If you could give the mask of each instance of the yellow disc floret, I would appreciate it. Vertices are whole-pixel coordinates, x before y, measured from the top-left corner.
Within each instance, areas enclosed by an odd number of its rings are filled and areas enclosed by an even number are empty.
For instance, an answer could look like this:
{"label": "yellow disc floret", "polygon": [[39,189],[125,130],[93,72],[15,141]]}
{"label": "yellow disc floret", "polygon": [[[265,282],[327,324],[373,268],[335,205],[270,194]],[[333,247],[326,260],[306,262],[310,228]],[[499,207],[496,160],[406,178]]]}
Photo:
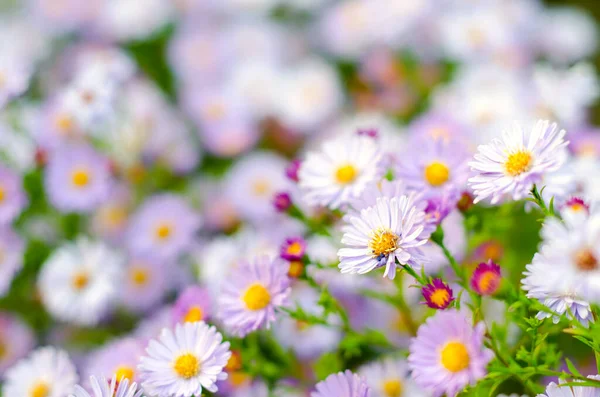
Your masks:
{"label": "yellow disc floret", "polygon": [[398,236],[390,230],[382,228],[374,231],[369,242],[369,248],[371,249],[373,256],[388,255],[393,252],[397,250],[398,246]]}
{"label": "yellow disc floret", "polygon": [[250,286],[243,295],[242,299],[249,310],[255,311],[264,309],[271,301],[271,297],[269,292],[262,284],[255,283]]}
{"label": "yellow disc floret", "polygon": [[349,164],[345,164],[340,166],[336,170],[335,175],[335,179],[338,184],[345,185],[352,183],[358,175],[358,171],[353,165]]}
{"label": "yellow disc floret", "polygon": [[532,161],[532,157],[530,153],[524,150],[520,150],[509,155],[506,161],[504,166],[507,174],[514,177],[519,175],[529,170],[531,166]]}
{"label": "yellow disc floret", "polygon": [[176,373],[181,377],[187,379],[194,377],[199,373],[200,367],[200,362],[193,354],[187,353],[178,357],[175,361],[173,367]]}
{"label": "yellow disc floret", "polygon": [[440,186],[447,182],[449,178],[450,174],[449,168],[445,164],[436,161],[431,163],[425,167],[425,178],[428,183],[432,186]]}
{"label": "yellow disc floret", "polygon": [[470,357],[466,347],[463,343],[459,342],[448,342],[443,348],[441,352],[441,364],[449,371],[454,373],[459,372],[465,369],[469,366],[470,362]]}

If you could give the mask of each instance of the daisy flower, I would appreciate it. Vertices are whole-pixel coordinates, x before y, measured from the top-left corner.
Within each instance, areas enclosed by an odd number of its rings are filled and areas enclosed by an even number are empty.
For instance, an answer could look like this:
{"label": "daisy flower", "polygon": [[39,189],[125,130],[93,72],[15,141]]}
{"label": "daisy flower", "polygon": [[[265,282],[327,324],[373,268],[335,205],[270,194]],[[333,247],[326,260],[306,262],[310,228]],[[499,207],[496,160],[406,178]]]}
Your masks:
{"label": "daisy flower", "polygon": [[3,395],[10,396],[29,396],[36,397],[40,396],[55,397],[62,397],[71,394],[78,379],[76,370],[68,355],[65,351],[57,349],[53,347],[43,347],[34,351],[26,358],[21,360],[15,365],[7,370],[4,376],[4,383],[2,389]]}
{"label": "daisy flower", "polygon": [[420,135],[411,140],[404,151],[404,155],[399,156],[396,168],[396,177],[406,183],[408,188],[423,193],[426,198],[439,197],[445,194],[458,191],[465,186],[468,178],[468,165],[469,153],[463,143],[457,139],[447,140],[442,134],[438,137],[431,137],[424,135]]}
{"label": "daisy flower", "polygon": [[204,389],[214,393],[218,389],[215,382],[226,379],[227,375],[223,370],[231,355],[229,348],[229,342],[222,342],[222,336],[214,326],[209,326],[203,322],[192,322],[194,323],[177,324],[174,330],[164,328],[158,340],[151,340],[146,351],[148,355],[142,357],[138,368],[141,374],[143,388],[149,395],[166,395],[176,397],[190,397],[196,395],[201,395]]}
{"label": "daisy flower", "polygon": [[212,315],[212,301],[209,292],[205,289],[199,286],[193,285],[194,286],[187,287],[178,297],[173,306],[172,314],[174,323],[181,323],[205,321]]}
{"label": "daisy flower", "polygon": [[[600,394],[600,390],[594,387],[572,386],[564,386],[560,385],[567,381],[559,379],[559,383],[552,382],[548,385],[546,389],[545,394],[539,394],[538,397],[596,397]],[[596,375],[597,376],[588,376],[588,378],[593,379],[600,380],[600,376]]]}
{"label": "daisy flower", "polygon": [[470,284],[473,290],[480,295],[492,295],[497,291],[500,286],[501,280],[501,268],[490,259],[488,262],[484,262],[479,264],[473,273]]}
{"label": "daisy flower", "polygon": [[259,256],[250,261],[242,261],[233,271],[223,285],[219,298],[219,315],[225,326],[232,334],[242,337],[251,332],[263,327],[269,328],[270,324],[275,320],[275,309],[285,304],[291,292],[290,281],[287,274],[288,266],[280,259],[271,259],[267,256]]}
{"label": "daisy flower", "polygon": [[143,390],[137,388],[137,384],[135,383],[129,384],[129,380],[125,379],[117,382],[114,377],[109,383],[104,377],[99,379],[94,376],[90,376],[90,382],[93,393],[91,396],[84,388],[76,384],[74,394],[69,395],[72,397],[142,397]]}
{"label": "daisy flower", "polygon": [[311,393],[311,397],[370,397],[371,395],[369,387],[364,379],[348,370],[347,371],[329,375],[326,379],[316,384],[315,391]]}
{"label": "daisy flower", "polygon": [[428,307],[435,309],[446,309],[454,299],[452,290],[449,286],[440,279],[436,277],[431,283],[427,285],[422,288],[422,294]]}
{"label": "daisy flower", "polygon": [[137,368],[140,356],[143,354],[143,347],[137,339],[127,338],[118,339],[110,342],[89,355],[86,361],[86,373],[91,374],[95,374],[104,378],[121,383],[125,380],[130,382],[139,381],[140,377]]}
{"label": "daisy flower", "polygon": [[338,252],[340,263],[338,267],[342,273],[364,274],[377,268],[385,266],[384,277],[394,278],[398,264],[407,264],[413,267],[418,271],[425,260],[419,248],[428,241],[424,231],[425,213],[416,208],[414,202],[414,196],[403,196],[391,198],[384,197],[378,198],[374,206],[361,210],[360,216],[351,217],[344,227],[344,234],[341,241],[344,246]]}
{"label": "daisy flower", "polygon": [[145,312],[158,304],[167,292],[172,283],[169,270],[169,265],[150,258],[134,257],[129,260],[124,270],[124,277],[123,284],[120,291],[120,304],[126,308],[136,313]]}
{"label": "daisy flower", "polygon": [[0,56],[0,109],[4,108],[7,103],[14,98],[22,94],[28,89],[31,77],[33,73],[33,62],[24,58],[20,59],[16,58],[8,53],[2,53]]}
{"label": "daisy flower", "polygon": [[439,396],[446,393],[449,397],[453,397],[466,386],[474,383],[486,375],[486,366],[493,357],[493,353],[483,346],[485,327],[483,323],[479,323],[473,327],[472,322],[465,314],[455,310],[439,311],[432,317],[428,318],[425,324],[420,327],[415,338],[410,342],[408,363],[415,383],[427,391]]}
{"label": "daisy flower", "polygon": [[22,185],[22,177],[14,172],[3,166],[0,166],[0,224],[9,224],[20,214],[28,202],[27,197]]}
{"label": "daisy flower", "polygon": [[66,244],[56,250],[48,259],[43,266],[38,279],[38,284],[42,302],[51,315],[60,320],[80,325],[89,326],[95,325],[109,310],[117,297],[122,268],[122,257],[107,246],[100,242],[91,241],[86,239],[80,239],[75,242]]}
{"label": "daisy flower", "polygon": [[5,373],[6,369],[13,365],[16,361],[22,358],[31,351],[35,344],[35,338],[31,329],[22,321],[18,318],[6,312],[0,312],[0,373]]}
{"label": "daisy flower", "polygon": [[325,142],[319,151],[309,152],[301,165],[298,173],[299,181],[299,186],[303,194],[303,198],[308,205],[316,206],[320,205],[336,209],[354,199],[360,197],[370,183],[379,181],[384,172],[383,165],[383,157],[376,142],[371,137],[356,135],[348,136],[344,135]]}
{"label": "daisy flower", "polygon": [[510,129],[504,131],[501,138],[495,138],[489,145],[480,145],[474,161],[469,164],[476,175],[469,179],[469,183],[475,194],[475,203],[490,197],[493,205],[508,195],[516,201],[527,197],[533,185],[540,182],[544,174],[550,172],[558,170],[565,161],[567,156],[566,146],[568,142],[564,141],[565,130],[558,130],[557,124],[552,124],[548,121],[539,120],[530,132],[524,130],[517,123]]}
{"label": "daisy flower", "polygon": [[126,243],[131,253],[138,255],[149,255],[164,260],[173,260],[190,248],[195,235],[201,224],[200,216],[181,198],[175,195],[165,193],[148,198],[133,215],[127,229]]}
{"label": "daisy flower", "polygon": [[20,271],[23,265],[23,258],[25,247],[24,241],[14,232],[10,229],[5,227],[0,227],[0,297],[4,296],[9,291],[12,281],[17,273]]}
{"label": "daisy flower", "polygon": [[62,212],[88,212],[95,209],[107,199],[111,189],[111,177],[108,160],[99,154],[89,146],[64,146],[51,154],[45,173],[45,186],[50,203]]}
{"label": "daisy flower", "polygon": [[410,378],[407,364],[404,360],[388,358],[382,361],[369,364],[359,369],[358,372],[366,381],[371,390],[371,397],[427,397],[429,394],[420,389]]}

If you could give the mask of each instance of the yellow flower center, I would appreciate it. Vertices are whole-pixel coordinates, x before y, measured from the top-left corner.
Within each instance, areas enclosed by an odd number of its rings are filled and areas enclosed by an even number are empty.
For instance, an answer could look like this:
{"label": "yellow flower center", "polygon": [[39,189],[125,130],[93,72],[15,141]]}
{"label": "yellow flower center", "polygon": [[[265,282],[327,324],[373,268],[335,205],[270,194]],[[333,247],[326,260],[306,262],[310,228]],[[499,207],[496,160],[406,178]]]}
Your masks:
{"label": "yellow flower center", "polygon": [[352,183],[356,178],[358,174],[357,169],[353,165],[349,164],[345,164],[337,168],[335,174],[335,178],[338,184],[344,185]]}
{"label": "yellow flower center", "polygon": [[156,229],[156,236],[159,240],[163,241],[168,239],[171,236],[172,232],[172,226],[166,223],[161,223]]}
{"label": "yellow flower center", "polygon": [[124,379],[131,381],[133,380],[134,376],[135,373],[133,368],[132,368],[128,366],[124,365],[118,367],[115,372],[116,381],[120,382]]}
{"label": "yellow flower center", "polygon": [[369,242],[369,247],[375,257],[382,255],[388,255],[393,252],[398,248],[397,244],[398,240],[398,236],[390,230],[386,229],[379,229],[374,231]]}
{"label": "yellow flower center", "polygon": [[198,322],[203,320],[203,311],[201,307],[199,306],[192,306],[188,311],[184,317],[184,322]]}
{"label": "yellow flower center", "polygon": [[211,104],[210,104],[206,107],[205,112],[207,118],[214,121],[222,119],[225,115],[225,111],[226,111],[225,107],[222,103],[218,103],[216,102]]}
{"label": "yellow flower center", "polygon": [[383,385],[383,391],[386,397],[399,397],[402,395],[403,387],[402,382],[398,379],[392,379],[385,381]]}
{"label": "yellow flower center", "polygon": [[287,250],[287,253],[291,255],[299,255],[302,251],[302,245],[298,242],[296,241],[289,245],[286,250]]}
{"label": "yellow flower center", "polygon": [[73,276],[72,281],[72,286],[77,290],[81,290],[85,288],[88,284],[90,280],[89,279],[89,275],[85,272],[81,271],[83,272],[78,272]]}
{"label": "yellow flower center", "polygon": [[50,391],[51,391],[49,386],[46,382],[40,381],[39,380],[30,390],[29,397],[47,397],[50,395]]}
{"label": "yellow flower center", "polygon": [[584,272],[589,271],[596,270],[598,267],[598,262],[595,256],[591,250],[586,248],[579,251],[575,254],[575,262],[579,270],[584,271]]}
{"label": "yellow flower center", "polygon": [[7,356],[8,351],[6,343],[4,341],[0,340],[0,360]]}
{"label": "yellow flower center", "polygon": [[149,273],[146,268],[140,267],[132,267],[130,270],[130,278],[134,285],[139,286],[145,286],[148,282],[149,278]]}
{"label": "yellow flower center", "polygon": [[491,285],[493,281],[497,278],[497,274],[493,272],[489,271],[487,271],[480,277],[479,284],[479,288],[480,290],[485,292],[489,291]]}
{"label": "yellow flower center", "polygon": [[4,201],[5,197],[5,190],[1,185],[0,187],[0,203]]}
{"label": "yellow flower center", "polygon": [[90,183],[91,177],[90,173],[85,169],[80,168],[73,171],[71,175],[72,182],[76,187],[81,188],[85,187]]}
{"label": "yellow flower center", "polygon": [[243,372],[237,371],[229,374],[228,380],[230,381],[233,386],[238,387],[244,384],[248,381],[250,380],[250,376]]}
{"label": "yellow flower center", "polygon": [[127,217],[127,212],[123,207],[117,206],[112,206],[107,208],[102,212],[106,221],[109,226],[116,227],[123,225]]}
{"label": "yellow flower center", "polygon": [[288,272],[288,276],[293,278],[297,278],[301,276],[304,269],[304,264],[300,261],[292,261],[291,263],[290,261],[290,266]]}
{"label": "yellow flower center", "polygon": [[270,190],[270,185],[268,181],[264,180],[255,180],[252,186],[252,189],[253,193],[257,196],[263,196],[267,194]]}
{"label": "yellow flower center", "polygon": [[73,119],[69,116],[65,114],[63,114],[58,116],[55,120],[55,125],[57,129],[63,133],[67,133],[71,131],[73,129],[74,125]]}
{"label": "yellow flower center", "polygon": [[240,353],[236,351],[232,351],[232,353],[225,367],[225,370],[229,372],[237,371],[241,369],[242,367],[242,362]]}
{"label": "yellow flower center", "polygon": [[271,299],[270,293],[268,291],[265,287],[257,283],[252,285],[247,289],[242,298],[248,309],[254,311],[260,310],[266,307],[270,303]]}
{"label": "yellow flower center", "polygon": [[451,372],[455,373],[461,371],[465,369],[469,366],[470,361],[470,357],[466,347],[463,343],[457,342],[448,342],[444,347],[441,352],[441,362],[444,367]]}
{"label": "yellow flower center", "polygon": [[572,205],[571,204],[570,209],[575,212],[579,212],[585,209],[585,206],[579,203],[576,203]]}
{"label": "yellow flower center", "polygon": [[529,169],[531,165],[532,157],[530,153],[524,150],[520,150],[516,152],[509,155],[505,163],[505,169],[507,174],[514,177],[519,175],[525,172]]}
{"label": "yellow flower center", "polygon": [[425,178],[431,186],[438,186],[442,185],[448,181],[450,173],[448,168],[445,164],[436,161],[429,164],[425,169]]}
{"label": "yellow flower center", "polygon": [[174,367],[175,372],[182,378],[189,379],[195,376],[199,373],[200,368],[200,364],[197,358],[193,354],[187,353],[180,356],[175,360]]}
{"label": "yellow flower center", "polygon": [[440,307],[445,306],[449,300],[450,296],[449,292],[445,289],[443,289],[439,288],[434,291],[430,297],[430,300],[436,305]]}

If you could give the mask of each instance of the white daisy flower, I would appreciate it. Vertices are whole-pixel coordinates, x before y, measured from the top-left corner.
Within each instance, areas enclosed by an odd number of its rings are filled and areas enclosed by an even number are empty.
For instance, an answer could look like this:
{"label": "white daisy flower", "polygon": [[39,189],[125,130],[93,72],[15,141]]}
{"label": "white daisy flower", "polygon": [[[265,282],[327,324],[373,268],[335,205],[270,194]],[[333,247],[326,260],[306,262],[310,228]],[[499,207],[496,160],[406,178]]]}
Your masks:
{"label": "white daisy flower", "polygon": [[[600,214],[594,213],[587,218],[581,217],[565,216],[563,222],[553,218],[546,220],[542,230],[542,234],[544,241],[539,253],[535,255],[531,264],[527,265],[524,275],[523,287],[528,293],[528,297],[537,299],[557,314],[553,318],[556,323],[562,314],[573,316],[585,325],[589,321],[593,321],[589,303],[600,303]],[[553,316],[549,313],[543,312],[537,315],[539,319]]]}
{"label": "white daisy flower", "polygon": [[370,137],[357,135],[337,137],[324,143],[320,151],[309,152],[302,164],[298,172],[300,188],[303,194],[303,198],[308,205],[316,206],[321,205],[335,209],[361,196],[368,184],[379,181],[384,172],[383,165],[383,157],[376,142]]}
{"label": "white daisy flower", "polygon": [[[90,381],[94,397],[141,397],[143,393],[143,390],[137,388],[137,384],[133,383],[129,386],[129,380],[125,378],[117,383],[114,377],[110,383],[104,378],[99,380],[95,376],[91,376]],[[70,397],[92,397],[83,387],[76,385],[74,394],[71,394]]]}
{"label": "white daisy flower", "polygon": [[101,242],[96,242],[85,239],[80,239],[76,242],[66,244],[55,251],[45,263],[41,271],[38,281],[41,298],[47,310],[57,319],[81,325],[90,326],[96,324],[109,310],[117,295],[119,283],[123,266],[123,257]]}
{"label": "white daisy flower", "polygon": [[142,385],[146,392],[151,395],[166,395],[174,397],[187,397],[202,395],[203,388],[213,393],[218,390],[216,382],[227,378],[227,374],[223,370],[231,355],[229,348],[229,342],[222,342],[222,336],[214,326],[209,326],[203,322],[190,322],[183,324],[177,324],[174,331],[164,328],[158,340],[151,340],[146,351],[148,355],[141,358],[139,369],[143,380]]}
{"label": "white daisy flower", "polygon": [[425,397],[431,394],[422,390],[410,379],[409,371],[407,364],[404,360],[389,358],[382,361],[369,364],[359,369],[357,373],[365,378],[371,390],[371,397]]}
{"label": "white daisy flower", "polygon": [[78,378],[75,368],[68,355],[65,351],[56,349],[53,347],[43,347],[34,351],[26,358],[20,361],[12,367],[8,369],[4,377],[4,384],[2,388],[2,395],[9,396],[19,397],[23,396],[34,397],[63,397],[71,393]]}
{"label": "white daisy flower", "polygon": [[342,273],[363,274],[371,271],[379,267],[385,266],[384,277],[394,279],[396,271],[397,263],[410,265],[418,271],[425,260],[424,256],[419,247],[427,243],[426,214],[415,207],[414,196],[402,196],[392,198],[380,197],[374,206],[361,210],[360,216],[352,216],[344,227],[344,234],[342,238],[342,244],[346,246],[338,251],[340,262],[339,267]]}
{"label": "white daisy flower", "polygon": [[[567,382],[564,380],[559,378],[558,384],[552,382],[548,385],[546,389],[545,394],[538,394],[538,397],[598,397],[600,394],[600,389],[592,387],[576,386],[563,386],[562,384]],[[600,380],[600,376],[596,375],[587,377],[591,379]]]}
{"label": "white daisy flower", "polygon": [[547,121],[539,120],[531,131],[524,131],[522,127],[515,123],[511,129],[504,131],[501,138],[495,138],[489,145],[480,145],[474,161],[469,164],[476,175],[468,180],[475,194],[475,203],[491,196],[491,203],[495,204],[508,195],[516,201],[527,197],[533,185],[540,182],[544,174],[550,172],[558,170],[566,160],[567,156],[566,146],[568,142],[564,141],[565,130],[559,130],[555,123],[551,124]]}

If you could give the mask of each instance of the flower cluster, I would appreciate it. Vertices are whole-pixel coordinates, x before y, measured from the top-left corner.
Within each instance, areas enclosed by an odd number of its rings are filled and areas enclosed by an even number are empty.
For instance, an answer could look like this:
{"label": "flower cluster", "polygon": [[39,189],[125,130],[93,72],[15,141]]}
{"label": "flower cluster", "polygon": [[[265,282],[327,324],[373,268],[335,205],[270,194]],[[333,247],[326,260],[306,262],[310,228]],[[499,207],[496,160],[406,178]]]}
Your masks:
{"label": "flower cluster", "polygon": [[9,397],[455,397],[459,396],[600,397],[600,128],[595,126],[600,86],[594,64],[599,39],[594,13],[570,7],[546,6],[542,0],[342,0],[0,0],[0,396]]}

